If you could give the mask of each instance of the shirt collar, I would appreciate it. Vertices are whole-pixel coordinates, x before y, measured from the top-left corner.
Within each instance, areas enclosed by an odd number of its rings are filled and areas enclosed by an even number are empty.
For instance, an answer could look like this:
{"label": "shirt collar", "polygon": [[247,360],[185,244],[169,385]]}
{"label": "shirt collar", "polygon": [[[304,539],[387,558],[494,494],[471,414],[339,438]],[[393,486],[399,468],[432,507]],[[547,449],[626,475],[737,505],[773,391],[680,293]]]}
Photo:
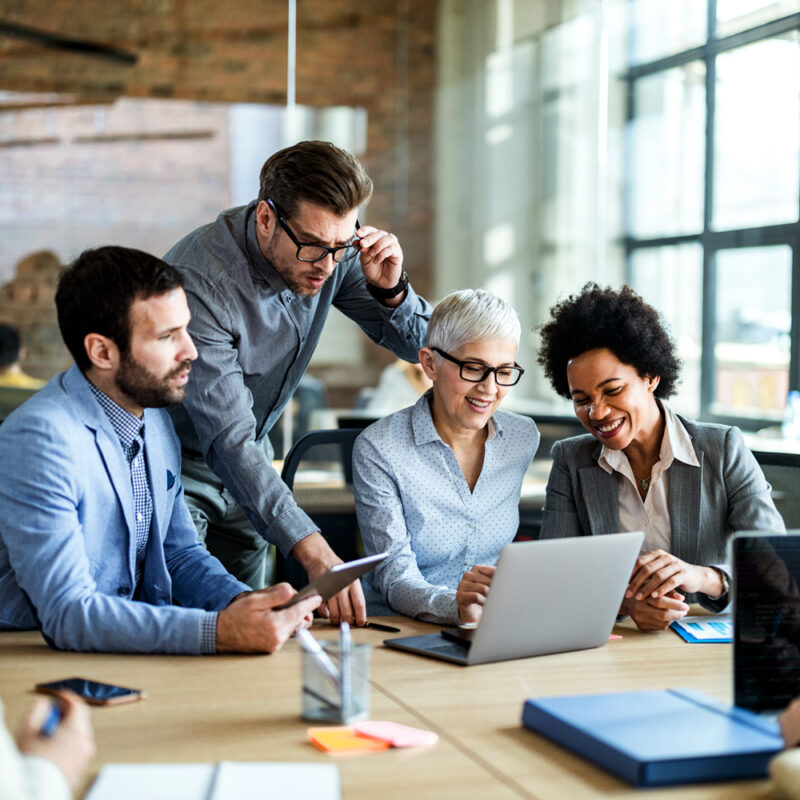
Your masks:
{"label": "shirt collar", "polygon": [[[415,442],[417,446],[436,441],[442,441],[433,423],[430,405],[434,389],[428,389],[417,401],[412,410],[412,428]],[[503,426],[494,414],[488,421],[489,430],[486,442],[493,440],[497,436],[503,436]]]}
{"label": "shirt collar", "polygon": [[[666,402],[656,400],[663,411],[665,420],[665,429],[660,448],[659,460],[662,464],[662,471],[668,468],[675,459],[691,466],[699,467],[700,465],[693,447],[691,437],[682,422]],[[598,463],[606,472],[610,473],[614,471],[623,472],[622,465],[628,463],[627,455],[621,450],[615,450],[603,445],[601,451]]]}
{"label": "shirt collar", "polygon": [[271,262],[267,260],[262,251],[257,237],[257,218],[256,211],[259,201],[255,200],[248,207],[246,213],[246,236],[250,267],[253,278],[260,282],[266,282],[274,292],[280,293],[289,290],[284,281]]}
{"label": "shirt collar", "polygon": [[124,450],[128,451],[136,440],[144,437],[144,421],[140,419],[119,405],[93,384],[87,377],[86,380],[93,394],[110,421],[113,428],[122,445]]}

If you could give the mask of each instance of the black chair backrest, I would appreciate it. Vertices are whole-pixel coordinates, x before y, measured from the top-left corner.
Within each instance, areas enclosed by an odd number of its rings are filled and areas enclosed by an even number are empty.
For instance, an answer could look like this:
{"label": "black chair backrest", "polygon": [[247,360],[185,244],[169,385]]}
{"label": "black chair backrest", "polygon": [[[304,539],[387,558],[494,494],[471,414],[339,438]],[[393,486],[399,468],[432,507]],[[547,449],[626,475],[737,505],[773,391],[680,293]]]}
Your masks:
{"label": "black chair backrest", "polygon": [[362,429],[351,428],[310,431],[297,439],[293,445],[284,462],[281,474],[282,479],[291,490],[293,486],[295,477],[298,467],[306,453],[313,448],[325,445],[339,445],[340,457],[346,484],[352,484],[352,455],[353,447],[356,437],[360,434]]}
{"label": "black chair backrest", "polygon": [[772,485],[772,494],[776,507],[783,517],[786,527],[790,529],[800,528],[800,454],[793,453],[753,450],[754,455],[762,469],[768,482]]}

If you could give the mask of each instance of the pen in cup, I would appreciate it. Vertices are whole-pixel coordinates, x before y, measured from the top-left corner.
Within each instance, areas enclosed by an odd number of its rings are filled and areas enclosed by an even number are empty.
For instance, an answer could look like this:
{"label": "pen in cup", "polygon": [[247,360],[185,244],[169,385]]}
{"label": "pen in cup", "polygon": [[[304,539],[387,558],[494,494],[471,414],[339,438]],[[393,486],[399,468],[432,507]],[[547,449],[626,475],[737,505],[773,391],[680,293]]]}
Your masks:
{"label": "pen in cup", "polygon": [[300,628],[296,631],[295,635],[302,649],[312,656],[325,674],[338,693],[341,688],[341,676],[339,671],[333,662],[315,638],[304,628]]}
{"label": "pen in cup", "polygon": [[63,717],[63,711],[58,703],[51,703],[48,712],[47,716],[39,731],[39,734],[44,737],[49,737],[54,734]]}
{"label": "pen in cup", "polygon": [[351,633],[349,623],[342,621],[340,627],[340,652],[341,684],[341,711],[343,721],[347,721],[351,714],[351,702],[352,698],[351,683]]}

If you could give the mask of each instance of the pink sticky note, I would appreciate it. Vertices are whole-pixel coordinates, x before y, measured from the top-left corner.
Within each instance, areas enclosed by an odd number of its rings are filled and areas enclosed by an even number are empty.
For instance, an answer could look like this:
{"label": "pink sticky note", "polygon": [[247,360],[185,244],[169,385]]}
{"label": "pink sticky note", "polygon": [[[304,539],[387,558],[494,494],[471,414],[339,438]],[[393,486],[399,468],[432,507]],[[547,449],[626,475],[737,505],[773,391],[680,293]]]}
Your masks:
{"label": "pink sticky note", "polygon": [[624,638],[620,635],[616,634],[610,634],[609,639],[610,640]]}
{"label": "pink sticky note", "polygon": [[388,742],[392,747],[405,747],[431,745],[438,741],[438,735],[430,731],[419,729],[389,721],[369,721],[353,725],[353,730],[359,735]]}

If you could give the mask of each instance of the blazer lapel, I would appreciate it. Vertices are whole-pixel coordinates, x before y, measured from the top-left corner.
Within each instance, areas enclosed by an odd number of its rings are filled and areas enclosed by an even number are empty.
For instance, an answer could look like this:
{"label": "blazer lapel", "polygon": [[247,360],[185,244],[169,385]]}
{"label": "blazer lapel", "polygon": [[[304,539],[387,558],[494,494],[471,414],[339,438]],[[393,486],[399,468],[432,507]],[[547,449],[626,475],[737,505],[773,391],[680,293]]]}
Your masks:
{"label": "blazer lapel", "polygon": [[616,479],[595,463],[595,465],[578,469],[582,495],[592,534],[594,535],[618,532],[620,527],[619,519],[618,490]]}
{"label": "blazer lapel", "polygon": [[65,377],[65,385],[75,401],[76,408],[84,424],[95,433],[95,441],[120,504],[129,534],[129,565],[133,568],[136,536],[133,493],[129,468],[118,439],[109,420],[92,393],[85,378],[74,364],[68,371]]}
{"label": "blazer lapel", "polygon": [[148,475],[153,505],[153,518],[150,530],[158,533],[161,538],[166,511],[168,486],[167,481],[167,468],[164,458],[163,448],[152,444],[158,441],[155,428],[157,424],[154,415],[147,409],[145,413],[145,447]]}
{"label": "blazer lapel", "polygon": [[700,468],[675,460],[669,469],[668,503],[672,536],[671,549],[674,555],[689,563],[698,563],[700,543],[701,482],[703,459],[703,453],[696,450]]}

